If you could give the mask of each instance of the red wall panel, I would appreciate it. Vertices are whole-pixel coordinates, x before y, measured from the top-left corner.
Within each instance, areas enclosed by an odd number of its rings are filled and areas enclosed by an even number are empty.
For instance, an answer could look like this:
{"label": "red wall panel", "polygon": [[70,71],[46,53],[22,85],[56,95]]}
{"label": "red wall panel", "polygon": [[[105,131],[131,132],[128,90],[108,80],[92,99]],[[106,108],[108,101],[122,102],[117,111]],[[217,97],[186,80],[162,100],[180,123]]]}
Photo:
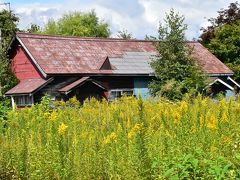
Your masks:
{"label": "red wall panel", "polygon": [[39,72],[37,71],[36,67],[35,67],[26,53],[23,49],[22,47],[18,47],[17,50],[16,55],[13,57],[11,66],[12,70],[16,76],[20,81],[25,79],[29,79],[40,78],[41,76]]}

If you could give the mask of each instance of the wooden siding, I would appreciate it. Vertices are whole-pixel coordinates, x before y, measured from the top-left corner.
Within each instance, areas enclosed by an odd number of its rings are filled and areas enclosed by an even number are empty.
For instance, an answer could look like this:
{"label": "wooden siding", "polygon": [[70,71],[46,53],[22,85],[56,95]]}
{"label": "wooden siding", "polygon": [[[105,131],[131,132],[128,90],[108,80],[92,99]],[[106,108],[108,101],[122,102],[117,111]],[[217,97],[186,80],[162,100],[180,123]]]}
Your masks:
{"label": "wooden siding", "polygon": [[11,66],[12,70],[16,76],[21,82],[21,80],[30,79],[41,78],[41,76],[40,74],[35,67],[26,53],[23,49],[22,47],[18,47],[17,46],[15,55],[12,59],[12,61]]}

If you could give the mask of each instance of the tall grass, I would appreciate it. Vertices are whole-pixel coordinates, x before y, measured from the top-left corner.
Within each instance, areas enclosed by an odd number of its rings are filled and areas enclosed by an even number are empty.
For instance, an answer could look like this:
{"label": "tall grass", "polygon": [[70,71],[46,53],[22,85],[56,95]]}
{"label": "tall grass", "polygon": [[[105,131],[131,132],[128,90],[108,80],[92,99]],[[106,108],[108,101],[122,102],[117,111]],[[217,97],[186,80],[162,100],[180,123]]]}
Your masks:
{"label": "tall grass", "polygon": [[214,101],[200,96],[195,99],[186,98],[182,101],[174,103],[164,100],[138,100],[133,97],[125,97],[112,103],[105,101],[100,102],[94,99],[87,101],[81,106],[75,98],[65,103],[61,101],[54,104],[55,108],[51,109],[45,99],[41,104],[32,107],[10,112],[7,117],[7,124],[1,122],[0,127],[0,177],[11,177],[25,179],[202,179],[233,179],[240,178],[240,127],[240,102],[236,100],[227,100]]}

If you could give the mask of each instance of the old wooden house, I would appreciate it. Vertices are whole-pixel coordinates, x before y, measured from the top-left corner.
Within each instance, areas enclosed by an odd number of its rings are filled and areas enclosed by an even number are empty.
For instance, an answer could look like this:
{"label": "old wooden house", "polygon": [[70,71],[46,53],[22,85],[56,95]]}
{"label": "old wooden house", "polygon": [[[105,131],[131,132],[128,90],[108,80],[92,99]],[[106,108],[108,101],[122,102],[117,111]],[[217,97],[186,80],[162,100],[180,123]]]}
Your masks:
{"label": "old wooden house", "polygon": [[[43,35],[24,33],[17,33],[10,46],[9,51],[12,69],[19,81],[17,85],[5,94],[11,97],[13,103],[20,107],[27,106],[40,101],[41,97],[47,94],[54,100],[66,100],[74,96],[81,101],[89,97],[105,98],[111,101],[125,94],[130,95],[137,95],[139,92],[143,98],[149,97],[148,83],[154,77],[154,73],[149,63],[156,54],[156,50],[152,41],[136,40],[128,40],[107,38],[90,38],[68,37]],[[198,42],[186,42],[193,49],[192,56],[212,80],[211,86],[216,86],[217,90],[223,90],[231,94],[234,90],[234,86],[240,87],[231,77],[233,72]]]}

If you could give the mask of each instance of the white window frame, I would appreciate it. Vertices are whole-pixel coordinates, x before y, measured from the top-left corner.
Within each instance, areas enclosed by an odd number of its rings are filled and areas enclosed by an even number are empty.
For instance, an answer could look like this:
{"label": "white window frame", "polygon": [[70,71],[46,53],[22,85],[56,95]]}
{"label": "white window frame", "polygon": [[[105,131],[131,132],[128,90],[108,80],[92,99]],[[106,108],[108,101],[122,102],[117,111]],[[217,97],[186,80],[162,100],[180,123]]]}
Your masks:
{"label": "white window frame", "polygon": [[[123,96],[124,94],[128,96],[133,96],[134,94],[134,89],[130,88],[125,88],[121,89],[111,89],[109,92],[109,99],[108,97],[109,101],[114,101],[114,100],[119,98]],[[119,92],[120,94],[120,96],[116,96],[112,97],[114,96],[111,94],[115,92]],[[126,92],[131,92],[131,94],[126,94]]]}
{"label": "white window frame", "polygon": [[31,106],[34,102],[33,97],[33,95],[20,95],[16,96],[13,96],[14,103],[18,106],[21,107],[27,106]]}

